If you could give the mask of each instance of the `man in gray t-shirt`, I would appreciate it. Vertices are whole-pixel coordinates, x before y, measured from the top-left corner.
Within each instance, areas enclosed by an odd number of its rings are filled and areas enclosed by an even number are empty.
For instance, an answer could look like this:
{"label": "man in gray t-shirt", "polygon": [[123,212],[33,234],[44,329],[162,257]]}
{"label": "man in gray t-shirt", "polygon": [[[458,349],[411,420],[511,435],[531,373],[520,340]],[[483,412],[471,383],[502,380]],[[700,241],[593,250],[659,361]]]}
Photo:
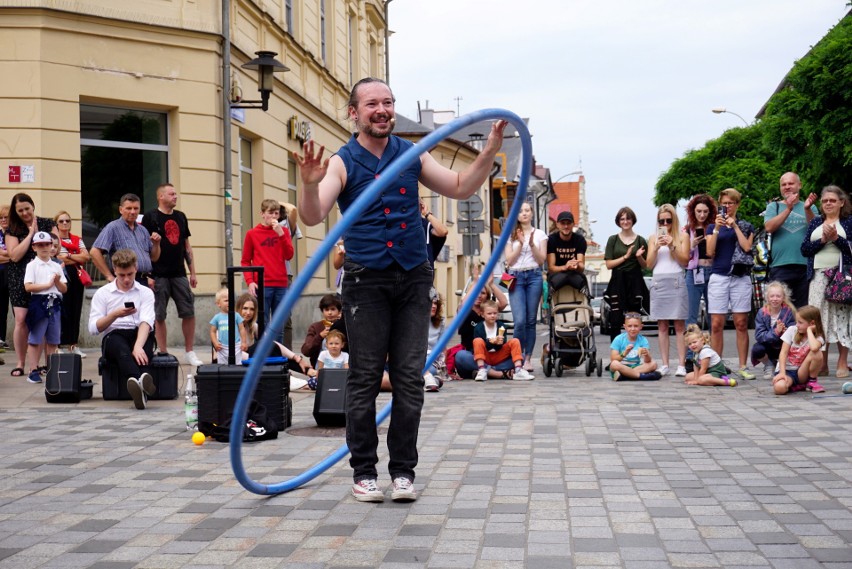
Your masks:
{"label": "man in gray t-shirt", "polygon": [[800,250],[802,241],[809,223],[817,213],[814,203],[818,200],[816,194],[810,193],[804,203],[800,201],[801,181],[796,173],[788,172],[780,177],[781,200],[769,203],[764,214],[764,226],[766,231],[772,234],[771,258],[769,279],[784,282],[791,290],[791,300],[797,308],[808,304],[808,282],[806,274],[807,263]]}

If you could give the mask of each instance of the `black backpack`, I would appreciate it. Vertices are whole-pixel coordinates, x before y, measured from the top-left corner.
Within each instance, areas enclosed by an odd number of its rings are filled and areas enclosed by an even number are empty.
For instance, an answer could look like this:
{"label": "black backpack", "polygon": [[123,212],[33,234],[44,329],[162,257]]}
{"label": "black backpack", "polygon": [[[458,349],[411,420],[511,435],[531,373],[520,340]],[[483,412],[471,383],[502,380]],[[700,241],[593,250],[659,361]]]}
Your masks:
{"label": "black backpack", "polygon": [[[249,406],[246,423],[243,429],[243,442],[256,442],[278,438],[278,428],[274,420],[270,419],[266,407],[261,403],[254,399]],[[230,417],[220,425],[212,424],[199,426],[199,430],[208,433],[218,442],[229,442],[232,417]]]}

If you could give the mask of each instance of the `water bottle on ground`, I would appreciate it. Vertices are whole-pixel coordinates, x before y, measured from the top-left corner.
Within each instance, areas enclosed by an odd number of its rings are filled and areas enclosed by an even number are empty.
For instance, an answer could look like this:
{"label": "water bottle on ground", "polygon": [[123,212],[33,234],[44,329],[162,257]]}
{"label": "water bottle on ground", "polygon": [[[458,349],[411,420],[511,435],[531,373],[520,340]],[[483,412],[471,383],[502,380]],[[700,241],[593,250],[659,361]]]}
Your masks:
{"label": "water bottle on ground", "polygon": [[198,399],[195,382],[193,373],[187,375],[185,394],[185,411],[186,431],[198,431]]}

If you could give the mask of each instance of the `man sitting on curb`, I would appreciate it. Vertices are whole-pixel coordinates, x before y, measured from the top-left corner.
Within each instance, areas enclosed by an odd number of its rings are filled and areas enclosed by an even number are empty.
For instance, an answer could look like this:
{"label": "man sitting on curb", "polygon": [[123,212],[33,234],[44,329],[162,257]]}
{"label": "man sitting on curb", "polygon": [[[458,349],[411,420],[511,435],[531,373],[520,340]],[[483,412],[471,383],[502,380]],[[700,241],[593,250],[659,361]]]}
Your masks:
{"label": "man sitting on curb", "polygon": [[136,281],[137,258],[134,252],[128,249],[122,249],[115,252],[111,258],[115,277],[113,281],[97,290],[92,299],[88,328],[92,335],[104,334],[102,345],[103,358],[119,368],[118,381],[125,380],[136,409],[146,409],[147,397],[154,394],[156,389],[152,375],[141,371],[140,366],[147,365],[153,356],[154,338],[152,332],[154,321],[154,292]]}

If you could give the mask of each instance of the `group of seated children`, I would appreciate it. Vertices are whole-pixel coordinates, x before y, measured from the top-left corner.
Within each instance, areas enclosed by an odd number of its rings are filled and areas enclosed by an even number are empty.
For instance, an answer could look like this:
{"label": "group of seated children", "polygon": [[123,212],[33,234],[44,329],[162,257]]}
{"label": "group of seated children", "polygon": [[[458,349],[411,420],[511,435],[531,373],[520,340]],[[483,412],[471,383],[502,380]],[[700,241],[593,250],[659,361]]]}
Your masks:
{"label": "group of seated children", "polygon": [[524,359],[520,342],[517,338],[507,339],[505,325],[503,321],[498,320],[499,311],[497,303],[493,300],[489,299],[481,302],[480,307],[482,311],[483,321],[477,324],[474,330],[473,344],[475,361],[478,367],[475,377],[475,381],[486,381],[488,377],[488,367],[502,363],[511,358],[515,366],[512,375],[513,380],[532,380],[533,376],[523,368]]}
{"label": "group of seated children", "polygon": [[[345,335],[341,330],[331,328],[340,318],[340,302],[335,295],[325,295],[321,301],[320,306],[324,316],[322,321],[312,324],[302,352],[317,353],[314,361],[278,342],[274,342],[280,355],[287,358],[291,374],[291,387],[316,390],[318,370],[325,368],[348,368],[348,353],[343,351],[345,344]],[[238,333],[235,338],[235,353],[240,355],[234,360],[240,362],[253,354],[258,339],[257,308],[257,298],[249,293],[245,293],[238,298],[234,315]],[[227,289],[222,289],[215,294],[216,304],[220,311],[210,320],[210,338],[219,364],[227,364],[229,355],[229,329],[228,318],[230,310],[229,295]]]}
{"label": "group of seated children", "polygon": [[[756,342],[752,350],[752,364],[764,363],[764,379],[772,379],[774,392],[779,395],[804,390],[820,393],[826,391],[818,382],[818,374],[823,365],[824,335],[819,308],[808,305],[795,309],[789,301],[786,286],[778,282],[771,282],[766,289],[767,304],[756,315]],[[629,313],[625,315],[624,332],[615,338],[611,345],[610,371],[612,379],[659,380],[661,376],[650,353],[648,340],[641,335],[642,321],[639,313]],[[684,336],[692,358],[692,370],[685,377],[685,384],[709,386],[736,386],[737,382],[725,365],[720,355],[709,345],[710,336],[693,323],[687,327]]]}

